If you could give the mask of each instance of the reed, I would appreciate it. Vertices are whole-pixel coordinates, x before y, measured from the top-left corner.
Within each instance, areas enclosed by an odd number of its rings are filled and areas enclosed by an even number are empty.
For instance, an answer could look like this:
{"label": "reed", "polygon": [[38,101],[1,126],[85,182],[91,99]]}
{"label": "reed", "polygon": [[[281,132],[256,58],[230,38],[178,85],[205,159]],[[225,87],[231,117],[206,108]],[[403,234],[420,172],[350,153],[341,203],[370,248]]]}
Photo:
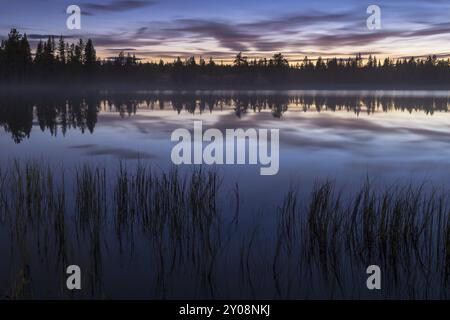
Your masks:
{"label": "reed", "polygon": [[[200,167],[182,172],[175,167],[168,171],[153,170],[142,161],[132,166],[122,162],[115,167],[84,165],[69,173],[62,168],[60,172],[41,162],[24,162],[16,161],[0,167],[0,220],[2,228],[9,232],[11,249],[11,284],[4,295],[11,298],[29,298],[41,295],[34,285],[37,270],[49,269],[64,276],[64,269],[70,261],[80,261],[88,276],[86,284],[92,297],[108,296],[104,260],[112,257],[128,255],[130,265],[142,255],[148,256],[153,284],[153,297],[167,298],[175,295],[181,279],[190,289],[185,297],[320,298],[372,297],[364,288],[366,266],[378,264],[383,272],[383,298],[447,298],[450,279],[450,195],[444,188],[437,188],[430,183],[399,183],[388,186],[376,185],[368,177],[358,189],[344,190],[332,179],[316,183],[310,191],[305,185],[302,192],[292,189],[287,191],[281,204],[272,208],[256,208],[257,215],[243,210],[241,202],[246,200],[239,185],[232,183],[229,192],[223,192],[223,177],[216,171]],[[67,296],[60,284],[57,295]],[[270,223],[262,222],[263,213],[267,214]]]}

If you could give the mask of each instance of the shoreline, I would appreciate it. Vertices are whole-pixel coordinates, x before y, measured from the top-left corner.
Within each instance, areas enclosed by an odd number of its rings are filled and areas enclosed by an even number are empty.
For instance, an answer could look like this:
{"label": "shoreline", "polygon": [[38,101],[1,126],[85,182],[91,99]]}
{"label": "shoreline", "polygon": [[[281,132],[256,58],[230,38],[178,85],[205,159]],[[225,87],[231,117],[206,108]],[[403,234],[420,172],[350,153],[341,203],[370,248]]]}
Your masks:
{"label": "shoreline", "polygon": [[0,84],[0,94],[23,93],[21,92],[34,93],[52,93],[57,92],[68,93],[73,92],[77,93],[84,92],[144,92],[195,92],[201,91],[234,92],[240,92],[247,93],[252,91],[257,92],[271,92],[275,93],[279,92],[300,91],[321,91],[325,92],[348,91],[352,92],[371,91],[384,91],[388,92],[399,91],[426,91],[430,92],[435,91],[443,92],[448,91],[450,96],[450,84],[446,85],[373,85],[349,84],[327,84],[319,85],[315,84],[307,85],[295,85],[265,86],[259,85],[253,86],[209,85],[211,86],[199,85],[158,85],[103,83],[91,84],[74,84],[70,85],[64,84]]}

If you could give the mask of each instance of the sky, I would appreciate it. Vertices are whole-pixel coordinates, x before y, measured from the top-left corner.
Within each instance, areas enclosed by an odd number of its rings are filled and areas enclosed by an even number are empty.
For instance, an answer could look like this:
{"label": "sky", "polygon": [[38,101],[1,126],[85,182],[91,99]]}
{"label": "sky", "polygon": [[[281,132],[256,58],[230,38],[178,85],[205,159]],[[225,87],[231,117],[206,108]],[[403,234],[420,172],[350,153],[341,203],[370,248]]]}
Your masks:
{"label": "sky", "polygon": [[[375,55],[381,58],[388,56],[395,58],[435,54],[440,57],[450,57],[450,0],[369,1],[353,0],[338,1],[268,0],[112,0],[0,0],[0,38],[4,39],[11,28],[17,28],[21,33],[26,33],[34,49],[39,39],[46,39],[48,35],[65,36],[69,42],[79,38],[92,38],[99,57],[103,58],[116,55],[121,51],[129,52],[147,61],[172,60],[177,56],[186,57],[193,55],[228,62],[241,50],[249,59],[267,57],[281,51],[293,64],[306,56],[310,58],[349,57],[358,53]],[[81,30],[69,30],[66,26],[68,5],[78,5],[81,9]],[[368,5],[378,5],[381,10],[381,29],[369,30],[365,22],[370,15],[366,12]]]}

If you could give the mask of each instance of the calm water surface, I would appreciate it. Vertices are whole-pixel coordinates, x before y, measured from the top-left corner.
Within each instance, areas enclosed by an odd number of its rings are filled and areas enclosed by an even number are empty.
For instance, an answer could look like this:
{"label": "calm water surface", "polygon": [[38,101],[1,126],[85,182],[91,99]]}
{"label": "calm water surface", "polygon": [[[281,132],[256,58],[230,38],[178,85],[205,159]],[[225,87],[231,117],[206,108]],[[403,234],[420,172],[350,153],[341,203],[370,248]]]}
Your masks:
{"label": "calm water surface", "polygon": [[144,159],[156,166],[166,168],[171,165],[170,152],[175,143],[170,142],[170,136],[173,130],[184,127],[192,131],[194,120],[203,120],[203,129],[216,128],[223,130],[229,128],[280,128],[280,171],[277,177],[261,177],[257,174],[259,166],[222,166],[222,170],[235,177],[253,181],[253,187],[261,187],[263,182],[285,182],[289,176],[308,180],[323,177],[358,179],[368,173],[386,180],[405,177],[440,179],[446,173],[449,156],[448,92],[288,92],[284,94],[265,92],[234,93],[230,92],[211,92],[194,94],[165,92],[158,94],[143,93],[90,95],[51,97],[11,97],[0,102],[1,111],[0,123],[4,129],[0,134],[1,160],[32,158],[42,158],[52,162],[73,165],[87,160],[107,163],[119,159],[130,161]]}
{"label": "calm water surface", "polygon": [[[257,262],[264,249],[264,240],[274,235],[273,222],[277,209],[290,188],[306,192],[310,191],[316,182],[332,179],[343,189],[353,191],[368,177],[381,186],[402,182],[427,182],[444,187],[448,181],[450,165],[450,115],[448,111],[450,92],[392,91],[385,92],[357,91],[339,92],[313,91],[265,92],[141,92],[67,95],[13,95],[0,97],[0,164],[6,168],[14,159],[39,161],[59,170],[62,166],[69,174],[86,163],[108,167],[112,176],[121,163],[132,166],[140,162],[149,165],[157,171],[166,172],[173,167],[170,156],[174,144],[170,140],[171,132],[178,128],[193,129],[193,120],[203,120],[203,130],[210,128],[226,129],[245,128],[267,129],[280,128],[280,160],[279,173],[274,176],[259,176],[259,165],[225,165],[215,168],[224,179],[221,186],[224,200],[219,203],[225,217],[232,217],[235,205],[233,192],[236,182],[239,186],[240,215],[243,226],[235,235],[229,236],[228,258],[238,266],[242,261],[239,239],[246,236],[251,225],[257,220],[261,229],[258,236],[261,251],[253,257]],[[238,279],[229,285],[229,279],[220,277],[225,266],[217,266],[215,292],[211,288],[186,279],[181,271],[172,275],[161,285],[152,273],[156,268],[145,236],[137,234],[131,254],[124,254],[117,243],[111,240],[114,233],[105,232],[102,253],[102,281],[98,289],[82,292],[81,297],[149,297],[153,298],[246,297],[283,297],[271,285],[270,281],[262,282],[259,291],[254,289],[241,290]],[[72,297],[54,284],[55,265],[42,261],[35,267],[29,263],[33,277],[33,289],[24,297]],[[23,265],[11,251],[8,227],[4,226],[0,235],[0,294],[7,296],[11,289],[11,283]],[[330,297],[338,294],[318,285],[318,288],[302,288],[293,297]],[[79,254],[71,253],[73,263],[82,265],[89,254],[79,249]],[[39,253],[30,253],[30,260],[39,260]],[[182,173],[193,169],[188,166],[181,166]],[[89,240],[78,239],[80,247],[86,240],[86,248]],[[364,269],[361,273],[361,282],[365,278]]]}

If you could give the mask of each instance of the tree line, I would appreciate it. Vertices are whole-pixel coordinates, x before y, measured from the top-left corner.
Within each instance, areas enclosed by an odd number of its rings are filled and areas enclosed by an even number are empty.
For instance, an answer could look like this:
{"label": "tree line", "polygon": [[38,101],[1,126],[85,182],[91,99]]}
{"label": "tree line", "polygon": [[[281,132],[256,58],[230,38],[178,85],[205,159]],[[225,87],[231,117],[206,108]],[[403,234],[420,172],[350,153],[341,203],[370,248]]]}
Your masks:
{"label": "tree line", "polygon": [[320,84],[379,84],[383,85],[434,84],[450,84],[450,59],[438,59],[434,54],[425,58],[379,59],[371,55],[365,59],[359,54],[351,58],[310,59],[306,56],[301,62],[290,63],[281,52],[269,58],[250,59],[241,52],[236,55],[232,64],[217,63],[212,57],[207,60],[201,57],[197,60],[194,56],[184,59],[178,57],[172,62],[144,62],[132,55],[121,52],[115,57],[107,59],[101,59],[97,57],[94,45],[91,39],[70,43],[66,42],[63,36],[57,38],[50,35],[46,41],[39,41],[33,54],[26,34],[19,33],[16,29],[12,29],[0,46],[0,83],[62,83],[115,83],[140,84],[159,86],[262,86],[290,86]]}

